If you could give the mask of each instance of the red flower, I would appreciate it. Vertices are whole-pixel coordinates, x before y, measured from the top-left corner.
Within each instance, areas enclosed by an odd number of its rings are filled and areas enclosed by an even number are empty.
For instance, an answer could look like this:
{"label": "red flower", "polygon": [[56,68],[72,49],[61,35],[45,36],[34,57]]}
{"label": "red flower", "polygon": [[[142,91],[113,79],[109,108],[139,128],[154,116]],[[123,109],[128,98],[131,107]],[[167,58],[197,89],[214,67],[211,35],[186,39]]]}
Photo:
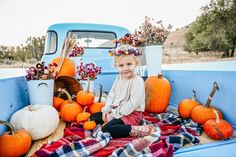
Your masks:
{"label": "red flower", "polygon": [[84,66],[83,63],[81,62],[80,66],[77,66],[77,72],[80,77],[80,79],[84,80],[88,79],[88,76],[90,80],[92,80],[96,79],[96,76],[101,73],[101,67],[95,66],[95,64],[93,63],[86,63]]}

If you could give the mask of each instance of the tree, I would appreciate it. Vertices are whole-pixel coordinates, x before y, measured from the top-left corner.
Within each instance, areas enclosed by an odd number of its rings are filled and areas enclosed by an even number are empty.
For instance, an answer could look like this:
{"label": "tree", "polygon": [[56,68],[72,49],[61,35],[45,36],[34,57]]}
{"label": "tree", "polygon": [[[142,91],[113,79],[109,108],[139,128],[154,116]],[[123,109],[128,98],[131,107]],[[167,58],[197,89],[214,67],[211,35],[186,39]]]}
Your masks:
{"label": "tree", "polygon": [[203,13],[197,20],[195,23],[194,22],[185,36],[186,38],[186,45],[185,50],[192,51],[210,51],[208,50],[217,51],[224,51],[224,57],[233,57],[235,49],[236,41],[236,0],[211,0],[211,2],[207,5],[202,8]]}
{"label": "tree", "polygon": [[37,58],[35,59],[40,60],[43,54],[44,49],[45,37],[46,36],[41,36],[43,37],[28,37],[28,39],[26,41],[26,46],[23,47],[23,48],[26,52],[28,55],[29,60],[31,58]]}
{"label": "tree", "polygon": [[0,59],[5,59],[6,58],[10,60],[15,60],[15,54],[16,56],[15,52],[15,48],[13,47],[9,47],[1,45],[0,48]]}
{"label": "tree", "polygon": [[11,60],[17,60],[25,62],[26,61],[29,59],[35,58],[37,60],[41,60],[42,54],[43,56],[45,40],[45,36],[40,36],[42,37],[28,37],[25,43],[27,44],[24,47],[23,43],[21,46],[11,47],[4,46],[0,46],[0,59],[4,59],[7,58]]}

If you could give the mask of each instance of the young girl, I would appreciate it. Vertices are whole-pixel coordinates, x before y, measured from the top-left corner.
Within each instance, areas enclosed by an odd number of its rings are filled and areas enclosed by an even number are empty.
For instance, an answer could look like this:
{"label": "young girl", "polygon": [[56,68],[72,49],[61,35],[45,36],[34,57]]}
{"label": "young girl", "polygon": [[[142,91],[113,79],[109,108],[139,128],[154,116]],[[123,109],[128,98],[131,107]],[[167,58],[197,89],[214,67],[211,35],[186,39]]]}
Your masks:
{"label": "young girl", "polygon": [[102,112],[95,113],[89,118],[94,121],[98,124],[105,124],[102,129],[103,132],[109,132],[113,138],[121,137],[125,137],[129,135],[133,136],[142,137],[148,135],[152,132],[152,127],[148,126],[142,126],[138,124],[141,122],[142,116],[141,112],[145,110],[145,94],[144,83],[143,79],[135,74],[135,69],[138,63],[136,56],[143,54],[139,50],[129,45],[123,45],[119,47],[114,51],[110,52],[114,57],[115,62],[114,62],[119,74],[116,78],[110,91],[105,105],[102,109]]}

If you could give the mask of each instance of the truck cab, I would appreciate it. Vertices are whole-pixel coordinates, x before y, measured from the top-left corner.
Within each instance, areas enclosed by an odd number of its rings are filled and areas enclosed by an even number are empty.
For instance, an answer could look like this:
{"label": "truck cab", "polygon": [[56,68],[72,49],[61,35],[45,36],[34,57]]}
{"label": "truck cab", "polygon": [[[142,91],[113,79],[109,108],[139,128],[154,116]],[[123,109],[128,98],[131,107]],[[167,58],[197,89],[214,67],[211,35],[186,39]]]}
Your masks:
{"label": "truck cab", "polygon": [[62,23],[60,24],[55,24],[49,27],[46,35],[45,48],[44,54],[42,59],[47,65],[54,58],[59,57],[61,53],[64,40],[70,32],[72,36],[75,35],[80,46],[84,46],[85,51],[83,57],[70,57],[74,62],[75,66],[79,66],[77,65],[80,64],[79,60],[82,60],[83,63],[91,63],[92,61],[96,65],[102,68],[102,72],[95,81],[94,84],[96,88],[98,84],[102,83],[104,91],[108,91],[114,80],[116,74],[118,73],[114,66],[113,58],[108,55],[109,50],[117,47],[117,44],[113,42],[115,39],[123,37],[125,34],[129,33],[129,30],[123,27],[118,26],[97,24],[73,23]]}

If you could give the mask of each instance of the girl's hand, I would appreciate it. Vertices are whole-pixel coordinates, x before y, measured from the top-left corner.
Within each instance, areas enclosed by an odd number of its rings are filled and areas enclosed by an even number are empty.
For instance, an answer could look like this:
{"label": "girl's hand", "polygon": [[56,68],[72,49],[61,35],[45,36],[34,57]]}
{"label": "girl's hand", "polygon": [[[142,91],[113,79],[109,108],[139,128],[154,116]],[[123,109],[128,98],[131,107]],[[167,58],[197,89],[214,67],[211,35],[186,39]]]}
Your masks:
{"label": "girl's hand", "polygon": [[108,122],[112,120],[113,118],[111,114],[107,114],[106,118],[106,122]]}
{"label": "girl's hand", "polygon": [[109,112],[103,112],[102,117],[103,122],[107,123],[106,122],[106,120],[108,113]]}

